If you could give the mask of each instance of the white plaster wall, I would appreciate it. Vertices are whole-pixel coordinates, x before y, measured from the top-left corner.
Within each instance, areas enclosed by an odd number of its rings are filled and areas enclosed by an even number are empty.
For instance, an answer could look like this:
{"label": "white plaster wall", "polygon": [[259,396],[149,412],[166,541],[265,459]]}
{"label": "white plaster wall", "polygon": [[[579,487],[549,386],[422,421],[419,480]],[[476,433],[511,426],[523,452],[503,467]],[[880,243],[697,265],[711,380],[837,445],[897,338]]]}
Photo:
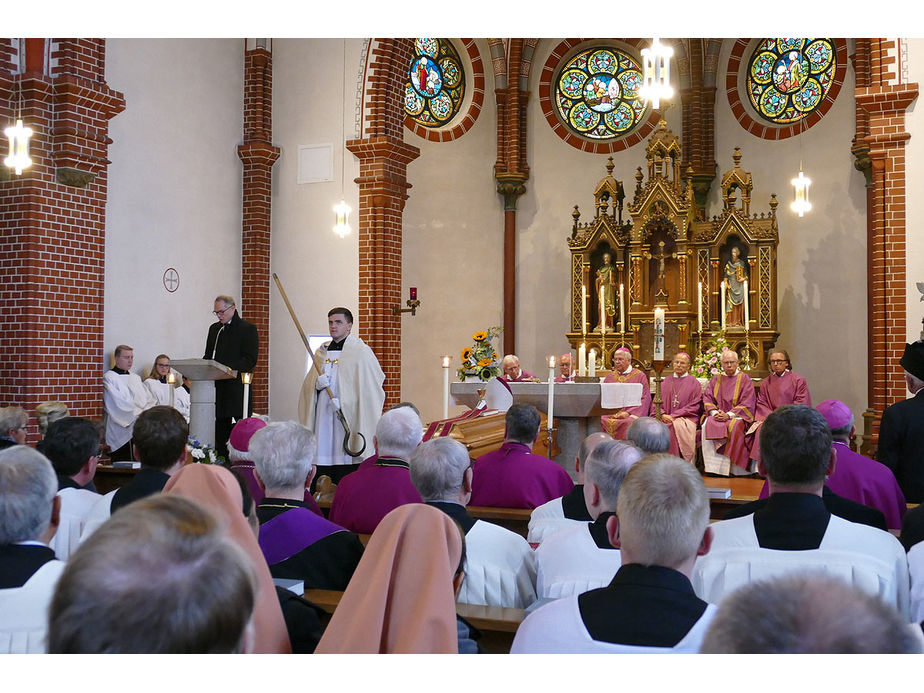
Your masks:
{"label": "white plaster wall", "polygon": [[[241,164],[235,151],[242,138],[243,46],[242,39],[109,39],[106,46],[107,84],[125,96],[126,108],[110,122],[109,193],[106,210],[105,359],[100,368],[109,368],[112,349],[121,342],[135,347],[134,371],[146,374],[158,353],[168,353],[173,359],[202,357],[208,325],[215,320],[210,313],[216,294],[231,294],[239,299],[241,282]],[[177,292],[166,292],[161,278],[168,267],[174,267],[181,277]]]}
{"label": "white plaster wall", "polygon": [[[306,334],[328,335],[327,311],[334,306],[345,306],[355,314],[354,334],[362,329],[358,314],[358,252],[357,231],[358,189],[354,181],[359,171],[357,158],[338,143],[354,137],[354,111],[358,76],[361,72],[362,39],[346,39],[346,79],[344,83],[344,44],[342,39],[274,39],[273,44],[273,141],[282,151],[273,169],[271,271],[278,275]],[[306,350],[275,286],[271,282],[270,415],[273,419],[297,419],[298,394],[305,374]],[[333,143],[334,182],[297,184],[297,155],[299,145],[314,145]],[[351,216],[352,234],[343,239],[331,232],[334,222],[333,206],[341,200],[341,166],[345,159],[345,199],[354,211]],[[340,98],[346,84],[346,106]]]}
{"label": "white plaster wall", "polygon": [[[917,288],[917,283],[924,283],[924,207],[924,200],[917,194],[924,179],[924,111],[920,95],[907,113],[907,130],[912,135],[906,146],[906,183],[907,187],[906,204],[906,231],[907,321],[907,341],[914,341],[924,337],[922,322],[924,318],[924,305],[921,292]],[[924,39],[906,39],[908,46],[908,81],[924,87]]]}
{"label": "white plaster wall", "polygon": [[[858,420],[867,403],[866,193],[864,176],[854,169],[850,148],[855,129],[854,71],[848,63],[845,81],[833,106],[817,125],[795,137],[775,142],[753,136],[740,127],[731,112],[724,90],[718,89],[716,108],[716,159],[721,170],[711,191],[710,215],[721,212],[718,189],[722,172],[731,169],[734,146],[741,146],[741,168],[752,173],[754,185],[750,212],[769,212],[769,196],[775,192],[780,203],[777,210],[780,238],[778,250],[778,346],[789,350],[795,370],[806,377],[814,403],[831,398],[840,399],[850,406]],[[812,181],[811,192],[812,210],[800,219],[790,208],[794,193],[790,180],[798,174],[800,157],[806,174]],[[726,39],[720,57],[717,84],[724,85],[727,62],[732,42]],[[848,53],[853,51],[853,40],[848,40]]]}
{"label": "white plaster wall", "polygon": [[[442,417],[442,384],[441,355],[451,355],[451,380],[455,381],[462,348],[472,345],[472,333],[503,324],[503,257],[504,223],[503,199],[496,191],[493,167],[496,160],[496,106],[493,95],[494,83],[487,41],[476,41],[486,70],[485,97],[481,114],[471,129],[454,141],[431,143],[405,129],[405,141],[421,149],[420,156],[408,166],[408,181],[412,184],[404,213],[403,264],[403,300],[407,299],[409,287],[416,285],[421,306],[415,317],[406,312],[402,317],[402,398],[416,403],[425,422]],[[468,408],[450,405],[450,415]],[[456,43],[460,55],[466,55],[463,47]],[[494,344],[501,350],[502,337]]]}

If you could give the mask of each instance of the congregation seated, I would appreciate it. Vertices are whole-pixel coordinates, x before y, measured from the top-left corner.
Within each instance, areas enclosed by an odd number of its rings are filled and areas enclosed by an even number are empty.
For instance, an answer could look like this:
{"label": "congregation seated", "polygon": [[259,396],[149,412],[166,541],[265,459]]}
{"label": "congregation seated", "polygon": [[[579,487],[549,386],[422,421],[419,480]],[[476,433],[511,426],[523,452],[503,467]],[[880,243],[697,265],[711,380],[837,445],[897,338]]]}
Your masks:
{"label": "congregation seated", "polygon": [[756,397],[753,384],[749,375],[739,370],[739,357],[735,351],[726,348],[720,356],[720,363],[723,371],[713,377],[703,393],[704,413],[702,424],[702,453],[706,472],[723,476],[746,475],[753,471],[750,460],[751,437],[747,433],[754,420]]}
{"label": "congregation seated", "polygon": [[[144,386],[154,398],[158,405],[173,406],[181,413],[188,422],[190,418],[190,394],[183,382],[182,376],[171,368],[169,355],[159,354],[155,359],[152,369],[148,376],[144,381]],[[169,382],[169,377],[172,372],[175,379],[173,383]],[[172,390],[173,401],[171,404],[171,390]]]}
{"label": "congregation seated", "polygon": [[722,600],[706,634],[699,652],[711,654],[919,654],[924,650],[920,625],[907,623],[895,609],[878,598],[830,576],[815,574],[794,574],[750,583]]}
{"label": "congregation seated", "polygon": [[240,483],[230,471],[219,465],[195,463],[185,466],[172,476],[163,490],[165,496],[179,496],[195,502],[212,513],[226,530],[229,538],[244,554],[255,578],[256,598],[253,612],[254,644],[253,652],[273,654],[289,653],[291,648],[275,585],[267,564],[250,523],[243,513],[243,497]]}
{"label": "congregation seated", "polygon": [[316,473],[316,447],[314,434],[305,427],[293,421],[271,423],[257,431],[250,441],[249,448],[255,467],[255,476],[266,493],[257,506],[257,516],[260,522],[259,545],[273,577],[303,581],[306,589],[342,590],[346,587],[363,553],[363,546],[358,536],[339,525],[311,511],[302,498]]}
{"label": "congregation seated", "polygon": [[516,355],[508,354],[503,357],[501,365],[502,367],[502,375],[498,376],[498,379],[508,382],[520,382],[529,381],[538,382],[538,378],[521,368],[519,359]]}
{"label": "congregation seated", "polygon": [[0,451],[0,653],[41,653],[46,651],[46,635],[49,605],[55,585],[64,567],[64,562],[58,560],[49,545],[57,526],[60,501],[56,495],[57,483],[51,463],[39,452],[24,445],[16,445]]}
{"label": "congregation seated", "polygon": [[609,435],[603,432],[594,432],[581,441],[575,461],[575,468],[577,483],[568,494],[551,500],[535,508],[530,515],[528,526],[527,541],[531,544],[539,544],[547,536],[564,529],[593,520],[587,510],[583,492],[585,479],[584,472],[588,456],[600,442],[612,439]]}
{"label": "congregation seated", "polygon": [[609,583],[621,563],[620,552],[608,541],[607,524],[616,512],[621,487],[630,468],[644,457],[644,453],[634,445],[624,441],[609,440],[599,443],[586,460],[584,491],[586,506],[593,521],[560,531],[545,538],[536,550],[537,595],[541,599],[556,599],[604,586]]}
{"label": "congregation seated", "polygon": [[60,654],[131,653],[135,654],[230,653],[254,651],[253,619],[257,587],[254,571],[243,552],[229,539],[223,520],[191,500],[172,495],[160,494],[134,503],[111,518],[79,547],[67,564],[56,589],[50,610],[48,652]]}
{"label": "congregation seated", "polygon": [[140,461],[140,468],[129,483],[102,496],[87,513],[81,541],[97,528],[118,510],[133,502],[162,491],[168,480],[181,469],[186,460],[186,445],[189,434],[188,423],[176,409],[168,406],[156,406],[142,412],[134,426],[133,443],[134,456]]}
{"label": "congregation seated", "polygon": [[521,608],[525,608],[535,601],[535,569],[533,551],[523,537],[496,524],[472,518],[465,510],[471,495],[471,464],[467,449],[463,444],[449,437],[437,437],[421,444],[411,455],[410,464],[411,480],[425,503],[439,509],[459,524],[465,536],[466,553],[465,576],[457,601],[468,604]]}
{"label": "congregation seated", "polygon": [[26,429],[29,419],[28,413],[22,407],[16,406],[0,407],[0,449],[2,449],[16,445],[24,445],[27,437]]}
{"label": "congregation seated", "polygon": [[604,378],[603,383],[638,383],[642,385],[642,393],[640,405],[624,407],[611,414],[601,416],[601,424],[604,430],[617,440],[625,438],[629,427],[638,417],[650,415],[651,406],[650,380],[647,374],[631,365],[631,352],[626,347],[619,347],[613,354],[614,370]]}
{"label": "congregation seated", "polygon": [[133,363],[133,348],[123,344],[116,347],[114,351],[114,366],[103,375],[103,403],[106,416],[105,440],[110,449],[110,457],[112,461],[134,460],[132,443],[134,426],[141,413],[157,404],[157,400],[143,384],[140,377],[131,371]]}
{"label": "congregation seated", "polygon": [[759,442],[762,423],[770,413],[787,404],[797,404],[812,406],[810,393],[804,377],[792,371],[790,358],[787,350],[773,349],[768,353],[768,361],[771,372],[760,382],[756,396],[754,421],[749,430],[753,436],[750,448],[751,460],[760,461],[761,457]]}
{"label": "congregation seated", "polygon": [[665,453],[669,451],[671,441],[670,432],[667,426],[653,417],[646,416],[637,418],[629,427],[626,433],[626,440],[633,443],[646,455]]}
{"label": "congregation seated", "polygon": [[93,507],[101,498],[100,494],[86,488],[93,480],[99,460],[100,450],[100,435],[96,424],[83,418],[67,417],[53,422],[49,427],[43,442],[42,451],[53,465],[58,479],[58,496],[60,500],[60,522],[56,533],[50,545],[59,559],[64,560],[77,548],[88,515]]}
{"label": "congregation seated", "polygon": [[451,654],[475,652],[476,647],[465,624],[456,619],[456,597],[464,577],[464,538],[457,524],[446,514],[425,504],[413,503],[400,506],[384,517],[372,535],[352,580],[345,590],[316,650],[316,654],[368,654],[383,653],[428,654]]}
{"label": "congregation seated", "polygon": [[[661,421],[668,427],[670,438],[669,453],[681,457],[693,464],[696,453],[696,437],[703,406],[703,392],[699,381],[689,373],[692,363],[690,355],[685,352],[678,352],[672,361],[673,375],[664,379],[661,385]],[[653,414],[655,408],[652,403]]]}
{"label": "congregation seated", "polygon": [[[854,417],[847,405],[837,400],[826,400],[815,407],[825,418],[831,430],[836,457],[834,471],[826,480],[823,499],[831,512],[852,521],[888,529],[900,529],[907,510],[905,499],[891,470],[878,462],[852,451],[849,446],[850,437],[854,434]],[[878,511],[877,513],[864,512],[850,505],[841,503],[839,498],[846,499]],[[766,498],[770,493],[766,481],[760,493],[760,498]],[[883,519],[879,520],[878,513],[882,513]]]}
{"label": "congregation seated", "polygon": [[544,456],[533,454],[531,450],[539,435],[540,415],[534,406],[526,404],[514,404],[506,411],[504,440],[501,447],[478,458],[473,467],[472,495],[470,505],[479,506],[532,509],[549,501],[569,493],[574,485],[569,474],[558,464]]}
{"label": "congregation seated", "polygon": [[411,480],[409,470],[409,457],[421,442],[423,431],[421,420],[414,408],[405,406],[388,409],[378,421],[373,441],[376,453],[373,457],[362,462],[358,469],[343,477],[338,484],[330,509],[329,517],[331,521],[351,531],[364,534],[370,534],[386,514],[395,508],[406,503],[421,503],[421,497]]}
{"label": "congregation seated", "polygon": [[697,556],[708,552],[710,543],[708,492],[698,471],[682,459],[666,455],[654,455],[636,463],[628,471],[618,497],[617,514],[608,517],[605,527],[609,543],[621,552],[622,564],[604,586],[554,601],[541,607],[527,617],[517,631],[511,653],[644,653],[697,652],[716,608],[696,596],[689,579]]}
{"label": "congregation seated", "polygon": [[854,584],[887,598],[906,616],[908,611],[908,567],[902,546],[894,536],[883,530],[849,521],[832,513],[822,499],[825,477],[834,471],[836,460],[830,428],[821,413],[805,405],[785,405],[769,415],[762,426],[760,470],[769,480],[770,496],[749,514],[712,524],[714,538],[711,552],[696,562],[693,582],[699,596],[713,603],[748,580],[804,569],[848,576]]}

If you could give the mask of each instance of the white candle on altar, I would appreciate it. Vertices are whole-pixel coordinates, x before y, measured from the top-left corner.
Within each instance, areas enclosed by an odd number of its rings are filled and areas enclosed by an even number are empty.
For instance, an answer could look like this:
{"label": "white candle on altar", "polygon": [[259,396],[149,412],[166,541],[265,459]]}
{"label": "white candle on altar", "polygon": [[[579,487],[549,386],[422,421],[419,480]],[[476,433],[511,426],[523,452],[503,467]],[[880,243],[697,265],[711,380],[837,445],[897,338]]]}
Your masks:
{"label": "white candle on altar", "polygon": [[698,282],[698,332],[702,332],[703,327],[702,308],[702,282]]}
{"label": "white candle on altar", "polygon": [[588,377],[596,377],[596,353],[595,349],[591,349],[589,353],[588,370]]}
{"label": "white candle on altar", "polygon": [[748,282],[746,279],[743,281],[744,303],[744,314],[745,330],[749,329],[749,299],[748,286]]}
{"label": "white candle on altar", "polygon": [[249,415],[248,409],[249,397],[249,388],[252,377],[252,373],[243,373],[241,377],[244,385],[243,396],[242,418],[247,418]]}
{"label": "white candle on altar", "polygon": [[726,296],[725,292],[726,286],[724,279],[721,284],[721,327],[724,331],[726,327]]}
{"label": "white candle on altar", "polygon": [[447,354],[442,357],[443,381],[443,419],[448,419],[449,397],[449,372],[450,358]]}
{"label": "white candle on altar", "polygon": [[599,295],[600,330],[602,335],[605,329],[605,307],[604,288],[601,284]]}
{"label": "white candle on altar", "polygon": [[620,332],[626,332],[624,306],[624,286],[621,282],[619,289],[620,318]]}
{"label": "white candle on altar", "polygon": [[578,375],[582,377],[586,376],[586,355],[585,344],[582,342],[578,350]]}
{"label": "white candle on altar", "polygon": [[167,377],[167,382],[169,386],[169,404],[171,407],[175,407],[175,374],[171,371]]}
{"label": "white candle on altar", "polygon": [[553,414],[554,392],[555,366],[556,362],[555,355],[548,356],[549,373],[548,384],[547,422],[547,427],[549,431],[553,428]]}
{"label": "white candle on altar", "polygon": [[654,360],[664,361],[664,309],[660,308],[654,308]]}
{"label": "white candle on altar", "polygon": [[587,299],[586,286],[582,284],[581,290],[582,292],[581,319],[582,336],[586,334],[586,309]]}

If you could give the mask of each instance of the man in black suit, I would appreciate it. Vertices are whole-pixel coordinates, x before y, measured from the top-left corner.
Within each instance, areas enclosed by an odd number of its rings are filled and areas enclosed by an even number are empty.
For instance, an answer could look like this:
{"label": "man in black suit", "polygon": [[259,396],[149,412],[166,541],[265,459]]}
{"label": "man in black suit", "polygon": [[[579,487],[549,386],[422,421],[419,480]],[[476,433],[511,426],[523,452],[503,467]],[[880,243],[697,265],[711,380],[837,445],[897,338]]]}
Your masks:
{"label": "man in black suit", "polygon": [[904,377],[908,390],[915,396],[887,407],[883,413],[880,426],[877,459],[893,471],[908,503],[921,503],[924,499],[924,341],[918,341],[907,345],[899,364],[905,369]]}
{"label": "man in black suit", "polygon": [[248,401],[247,412],[243,411],[243,385],[242,374],[252,372],[257,363],[259,342],[256,326],[242,319],[237,312],[232,296],[220,295],[214,301],[214,314],[219,320],[210,326],[203,359],[213,359],[238,372],[237,378],[215,381],[216,407],[215,439],[217,454],[228,458],[227,444],[232,427],[232,418],[239,420],[249,416],[251,407]]}

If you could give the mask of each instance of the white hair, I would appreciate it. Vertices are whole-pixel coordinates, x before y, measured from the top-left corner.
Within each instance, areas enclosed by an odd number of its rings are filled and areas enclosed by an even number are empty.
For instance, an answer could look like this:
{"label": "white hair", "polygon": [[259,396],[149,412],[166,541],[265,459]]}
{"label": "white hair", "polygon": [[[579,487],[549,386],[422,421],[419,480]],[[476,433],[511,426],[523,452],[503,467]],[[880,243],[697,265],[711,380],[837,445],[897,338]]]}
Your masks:
{"label": "white hair", "polygon": [[289,489],[303,485],[315,461],[317,448],[315,435],[305,427],[293,421],[272,422],[254,433],[249,444],[249,452],[257,473],[267,489]]}
{"label": "white hair", "polygon": [[394,457],[399,459],[406,460],[421,442],[423,431],[422,423],[420,417],[411,407],[405,406],[387,410],[381,417],[376,427],[375,435],[378,455],[385,457]]}
{"label": "white hair", "polygon": [[468,451],[463,444],[450,437],[437,437],[423,443],[412,454],[409,461],[411,480],[424,502],[438,500],[456,500],[463,483],[464,476],[471,463]]}
{"label": "white hair", "polygon": [[57,478],[51,463],[43,454],[26,445],[15,445],[0,452],[0,546],[18,542],[38,539],[50,525],[54,498],[58,489]]}

